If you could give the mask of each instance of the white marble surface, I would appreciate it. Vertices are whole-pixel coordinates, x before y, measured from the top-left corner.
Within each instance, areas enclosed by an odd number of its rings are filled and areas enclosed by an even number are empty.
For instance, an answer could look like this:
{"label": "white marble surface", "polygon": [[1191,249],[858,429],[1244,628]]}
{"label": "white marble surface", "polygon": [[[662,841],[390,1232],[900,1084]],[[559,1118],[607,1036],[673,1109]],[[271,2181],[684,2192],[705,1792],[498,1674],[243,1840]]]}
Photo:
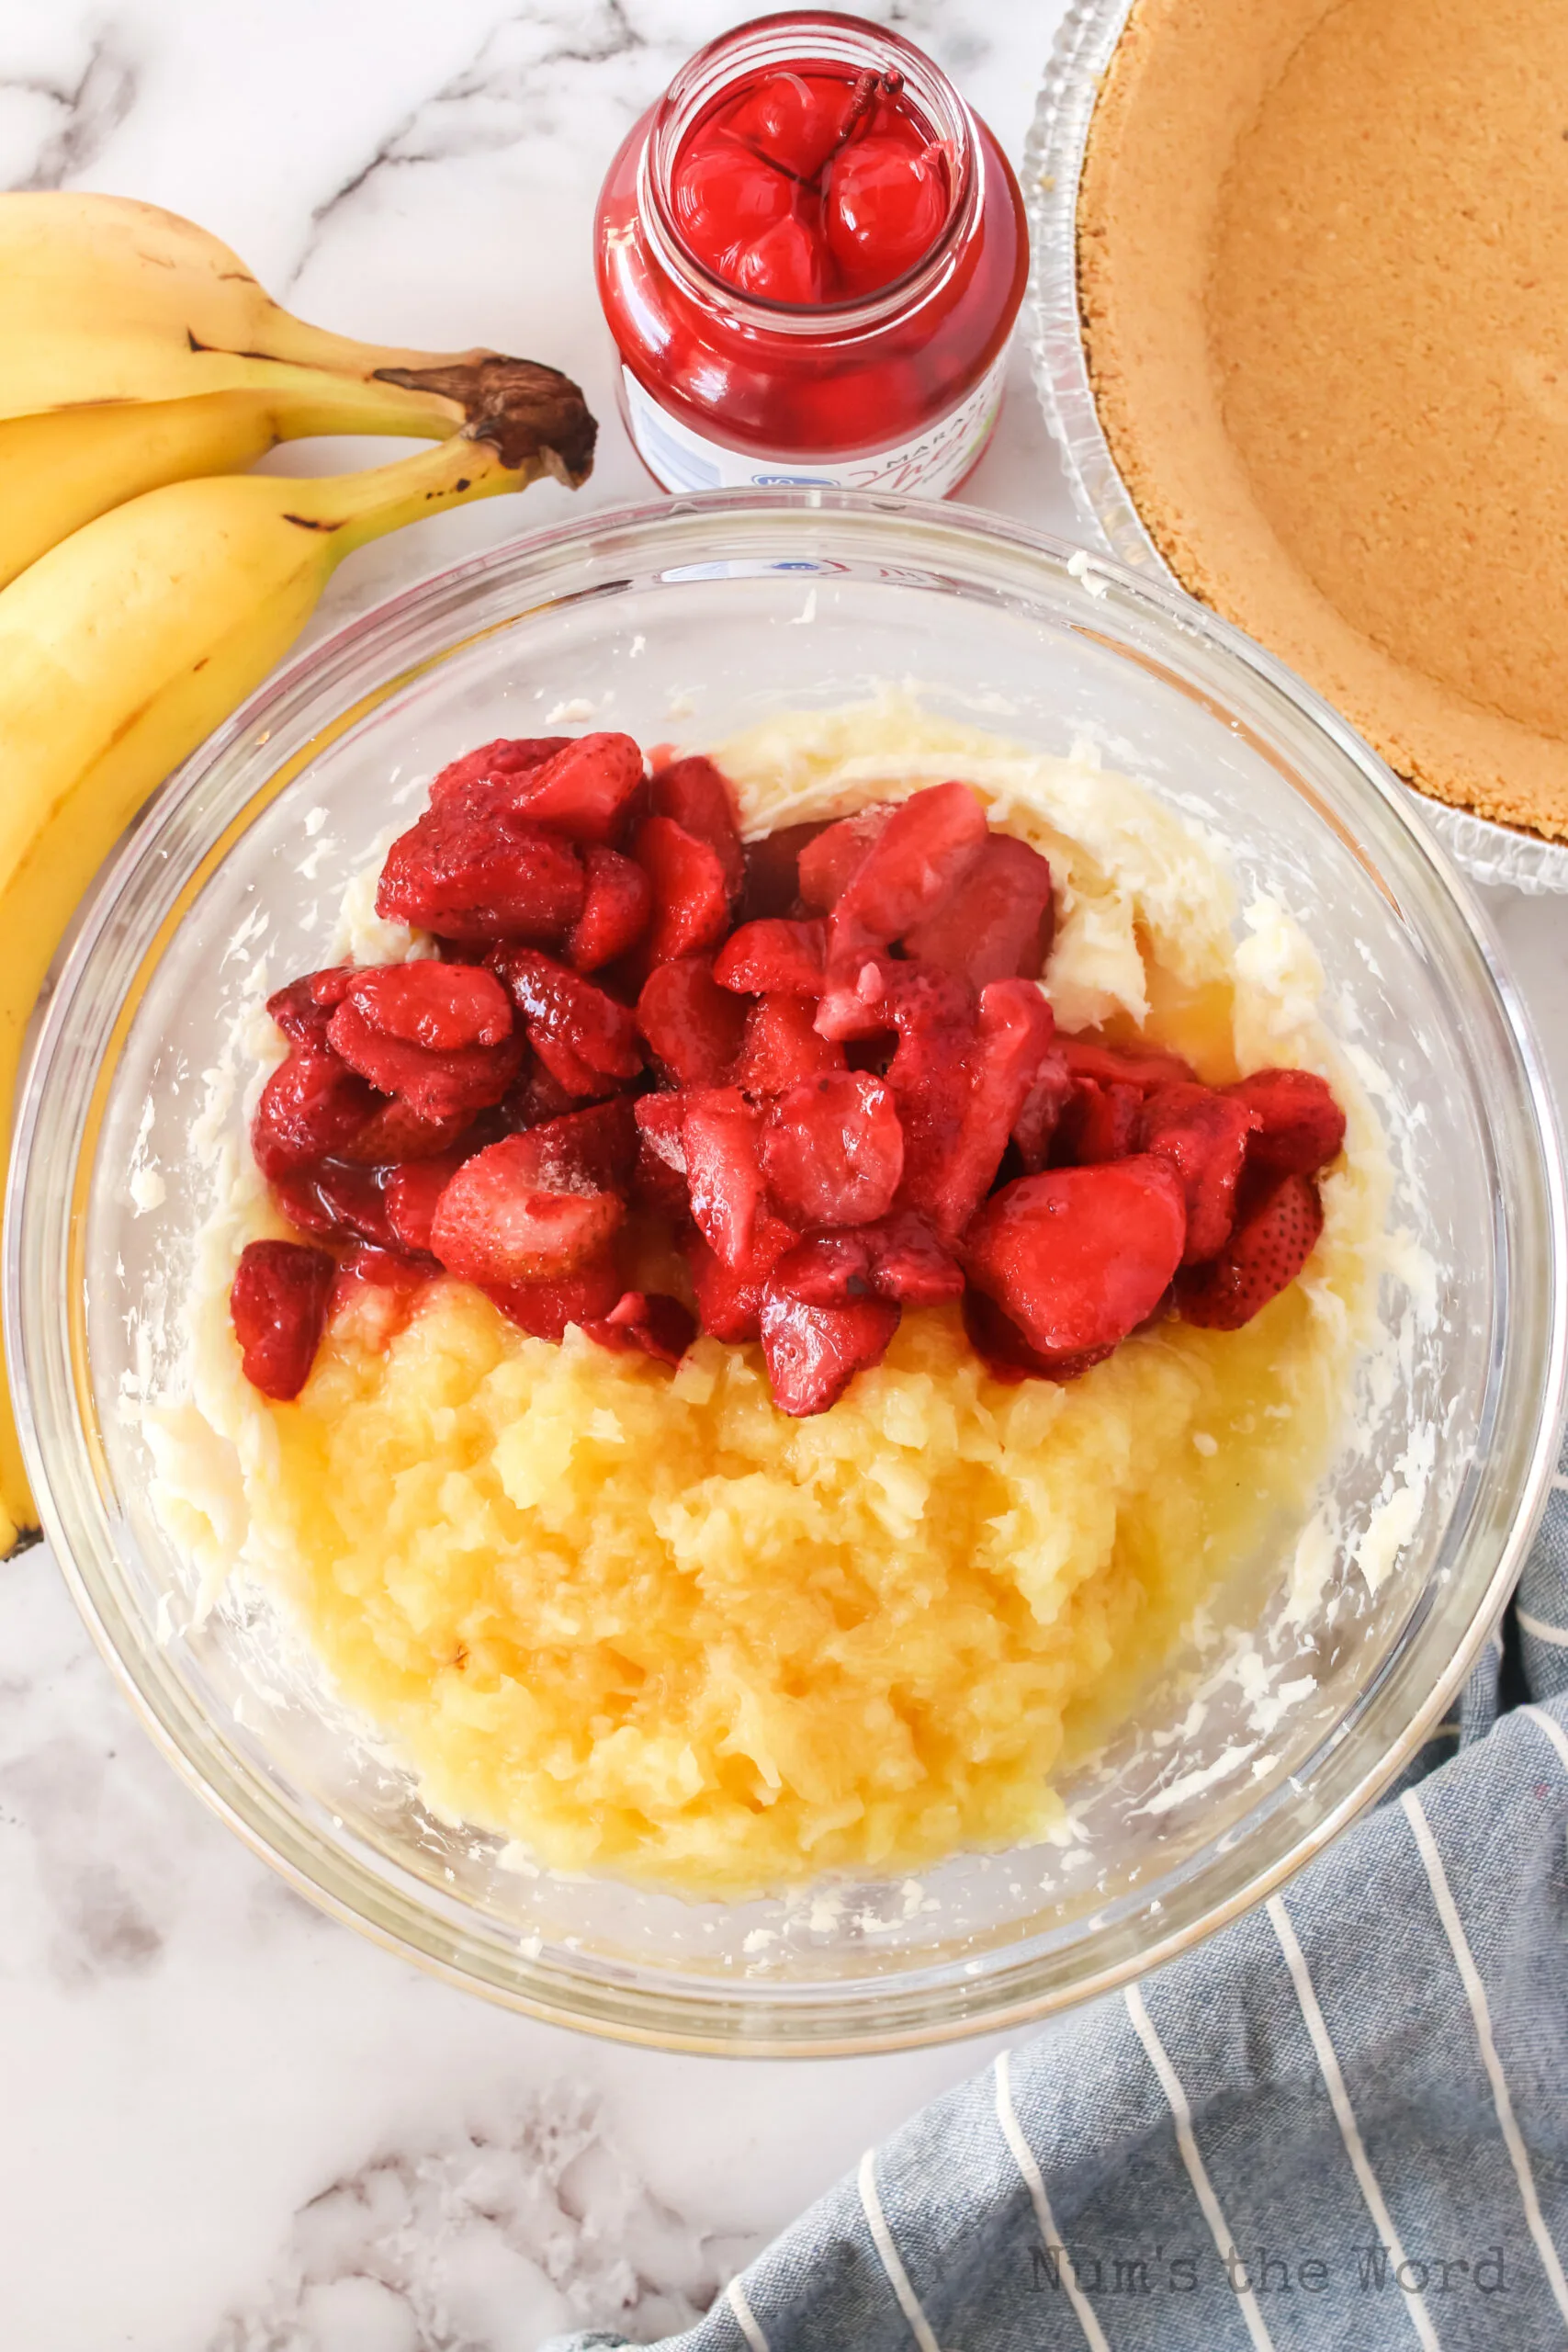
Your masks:
{"label": "white marble surface", "polygon": [[[688,2320],[751,2250],[913,2107],[988,2059],[994,2043],[846,2064],[770,2065],[671,2058],[600,2044],[505,2015],[427,1980],[308,1909],[207,1814],[144,1740],[77,1622],[45,1549],[0,1568],[0,2347],[21,2352],[526,2352],[557,2328],[598,2320],[649,2336]],[[481,342],[553,360],[581,379],[604,425],[597,473],[581,500],[602,504],[649,494],[618,423],[588,260],[592,201],[624,128],[694,45],[749,11],[706,0],[9,0],[0,14],[0,186],[77,185],[143,196],[195,216],[228,238],[290,306],[345,332],[434,348]],[[1059,9],[1049,0],[865,0],[936,53],[1018,154]],[[428,523],[351,560],[336,582],[322,628],[467,550],[565,515],[568,493],[549,486]],[[1070,534],[1070,509],[1021,364],[999,435],[965,495]],[[1568,1092],[1568,932],[1561,901],[1493,900],[1492,909]],[[357,461],[341,448],[288,452],[285,469]]]}

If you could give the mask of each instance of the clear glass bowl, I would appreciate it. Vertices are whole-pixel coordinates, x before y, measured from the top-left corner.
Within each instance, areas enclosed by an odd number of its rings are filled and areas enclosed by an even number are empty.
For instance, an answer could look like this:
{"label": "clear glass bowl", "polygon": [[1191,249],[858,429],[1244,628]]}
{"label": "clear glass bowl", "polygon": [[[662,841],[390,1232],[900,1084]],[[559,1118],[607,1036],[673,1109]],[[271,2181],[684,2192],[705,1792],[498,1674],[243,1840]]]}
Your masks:
{"label": "clear glass bowl", "polygon": [[[499,550],[416,588],[311,651],[258,695],[165,788],[104,876],[52,992],[23,1105],[7,1222],[7,1340],[40,1511],[85,1614],[153,1734],[208,1801],[305,1894],[411,1958],[536,2015],[674,2047],[757,2052],[872,2050],[1019,2021],[1114,1984],[1190,1943],[1278,1884],[1382,1787],[1433,1725],[1506,1599],[1551,1472],[1565,1356],[1562,1176],[1539,1064],[1472,903],[1397,786],[1345,724],[1269,656],[1165,586],[964,509],[811,491],[711,496],[605,515]],[[1396,1217],[1430,1253],[1430,1284],[1386,1280],[1382,1312],[1399,1376],[1365,1382],[1313,1522],[1280,1526],[1142,1708],[1139,1725],[1067,1782],[1079,1837],[1009,1855],[959,1855],[916,1884],[840,1884],[786,1900],[701,1905],[607,1882],[518,1871],[496,1837],[436,1817],[400,1765],[333,1696],[264,1595],[231,1581],[206,1610],[154,1510],[139,1404],[178,1378],[182,1306],[209,1182],[191,1141],[260,937],[279,975],[311,965],[314,908],[297,874],[303,831],[325,910],[427,774],[479,740],[546,727],[558,705],[651,740],[710,741],[779,707],[836,704],[885,679],[911,680],[932,705],[1059,752],[1083,738],[1230,843],[1243,895],[1267,888],[1300,916],[1328,969],[1328,1019],[1376,1069],[1398,1162]],[[1264,1737],[1235,1666],[1247,1619],[1290,1688]],[[1354,1555],[1379,1505],[1406,1491],[1404,1539],[1373,1590]]]}
{"label": "clear glass bowl", "polygon": [[[1145,528],[1100,427],[1082,337],[1077,284],[1077,213],[1081,169],[1100,84],[1131,13],[1134,0],[1073,0],[1059,28],[1028,140],[1021,177],[1031,226],[1032,261],[1025,315],[1036,385],[1050,435],[1058,443],[1074,503],[1097,539],[1127,567],[1175,582]],[[1406,787],[1416,807],[1458,864],[1475,879],[1532,893],[1568,892],[1568,843],[1552,842],[1469,814]]]}

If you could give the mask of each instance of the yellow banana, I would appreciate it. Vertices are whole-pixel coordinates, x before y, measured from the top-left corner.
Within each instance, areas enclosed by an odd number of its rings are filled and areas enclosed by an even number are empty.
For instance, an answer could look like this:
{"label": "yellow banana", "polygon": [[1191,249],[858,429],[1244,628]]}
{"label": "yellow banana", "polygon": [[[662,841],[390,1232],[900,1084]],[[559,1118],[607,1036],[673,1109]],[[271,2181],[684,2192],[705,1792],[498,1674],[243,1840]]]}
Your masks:
{"label": "yellow banana", "polygon": [[[150,206],[108,197],[53,192],[0,194],[0,588],[59,540],[118,503],[168,482],[244,469],[277,440],[316,434],[397,434],[443,439],[467,424],[481,437],[502,438],[523,396],[551,403],[567,382],[554,371],[485,351],[446,356],[364,345],[309,326],[276,306],[229,248],[193,224]],[[592,441],[561,455],[574,472],[585,471]]]}
{"label": "yellow banana", "polygon": [[[576,481],[583,469],[560,456],[536,417],[531,447],[526,426],[513,419],[511,457],[466,433],[386,468],[333,478],[222,477],[170,484],[112,509],[43,556],[0,594],[0,1140],[7,1151],[23,1037],[35,999],[73,911],[116,839],[161,780],[259,683],[300,631],[335,565],[365,541],[446,506],[520,488],[546,470]],[[36,1522],[0,1364],[0,1554]],[[586,414],[579,399],[558,401],[560,438],[581,444]]]}

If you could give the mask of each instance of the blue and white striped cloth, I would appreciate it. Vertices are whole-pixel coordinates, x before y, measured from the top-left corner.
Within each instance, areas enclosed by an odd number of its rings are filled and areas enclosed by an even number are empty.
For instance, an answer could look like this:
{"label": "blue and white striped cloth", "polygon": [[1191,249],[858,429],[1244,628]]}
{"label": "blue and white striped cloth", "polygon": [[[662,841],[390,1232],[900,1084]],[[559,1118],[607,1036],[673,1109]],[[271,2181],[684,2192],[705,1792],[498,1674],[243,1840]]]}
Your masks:
{"label": "blue and white striped cloth", "polygon": [[[1465,1690],[1460,1713],[1392,1796],[1277,1896],[1197,1951],[1030,2044],[923,2111],[773,2245],[667,2352],[1546,2352],[1568,2342],[1568,1480],[1561,1472],[1514,1606]],[[553,2352],[586,2352],[624,2339],[594,2334],[559,2340]]]}

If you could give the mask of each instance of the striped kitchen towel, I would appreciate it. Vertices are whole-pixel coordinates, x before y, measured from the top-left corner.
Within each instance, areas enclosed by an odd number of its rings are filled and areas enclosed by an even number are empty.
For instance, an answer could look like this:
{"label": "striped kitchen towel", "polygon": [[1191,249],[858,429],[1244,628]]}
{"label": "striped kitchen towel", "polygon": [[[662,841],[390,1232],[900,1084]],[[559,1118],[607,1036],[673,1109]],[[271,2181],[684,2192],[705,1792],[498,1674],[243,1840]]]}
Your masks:
{"label": "striped kitchen towel", "polygon": [[[1465,1690],[1457,1723],[1433,1743],[1400,1790],[1264,1906],[1120,1996],[1088,2008],[924,2110],[783,2235],[666,2352],[1543,2352],[1568,2345],[1568,1481],[1561,1472],[1513,1608]],[[588,2352],[623,2340],[594,2334],[558,2340],[553,2352]]]}

